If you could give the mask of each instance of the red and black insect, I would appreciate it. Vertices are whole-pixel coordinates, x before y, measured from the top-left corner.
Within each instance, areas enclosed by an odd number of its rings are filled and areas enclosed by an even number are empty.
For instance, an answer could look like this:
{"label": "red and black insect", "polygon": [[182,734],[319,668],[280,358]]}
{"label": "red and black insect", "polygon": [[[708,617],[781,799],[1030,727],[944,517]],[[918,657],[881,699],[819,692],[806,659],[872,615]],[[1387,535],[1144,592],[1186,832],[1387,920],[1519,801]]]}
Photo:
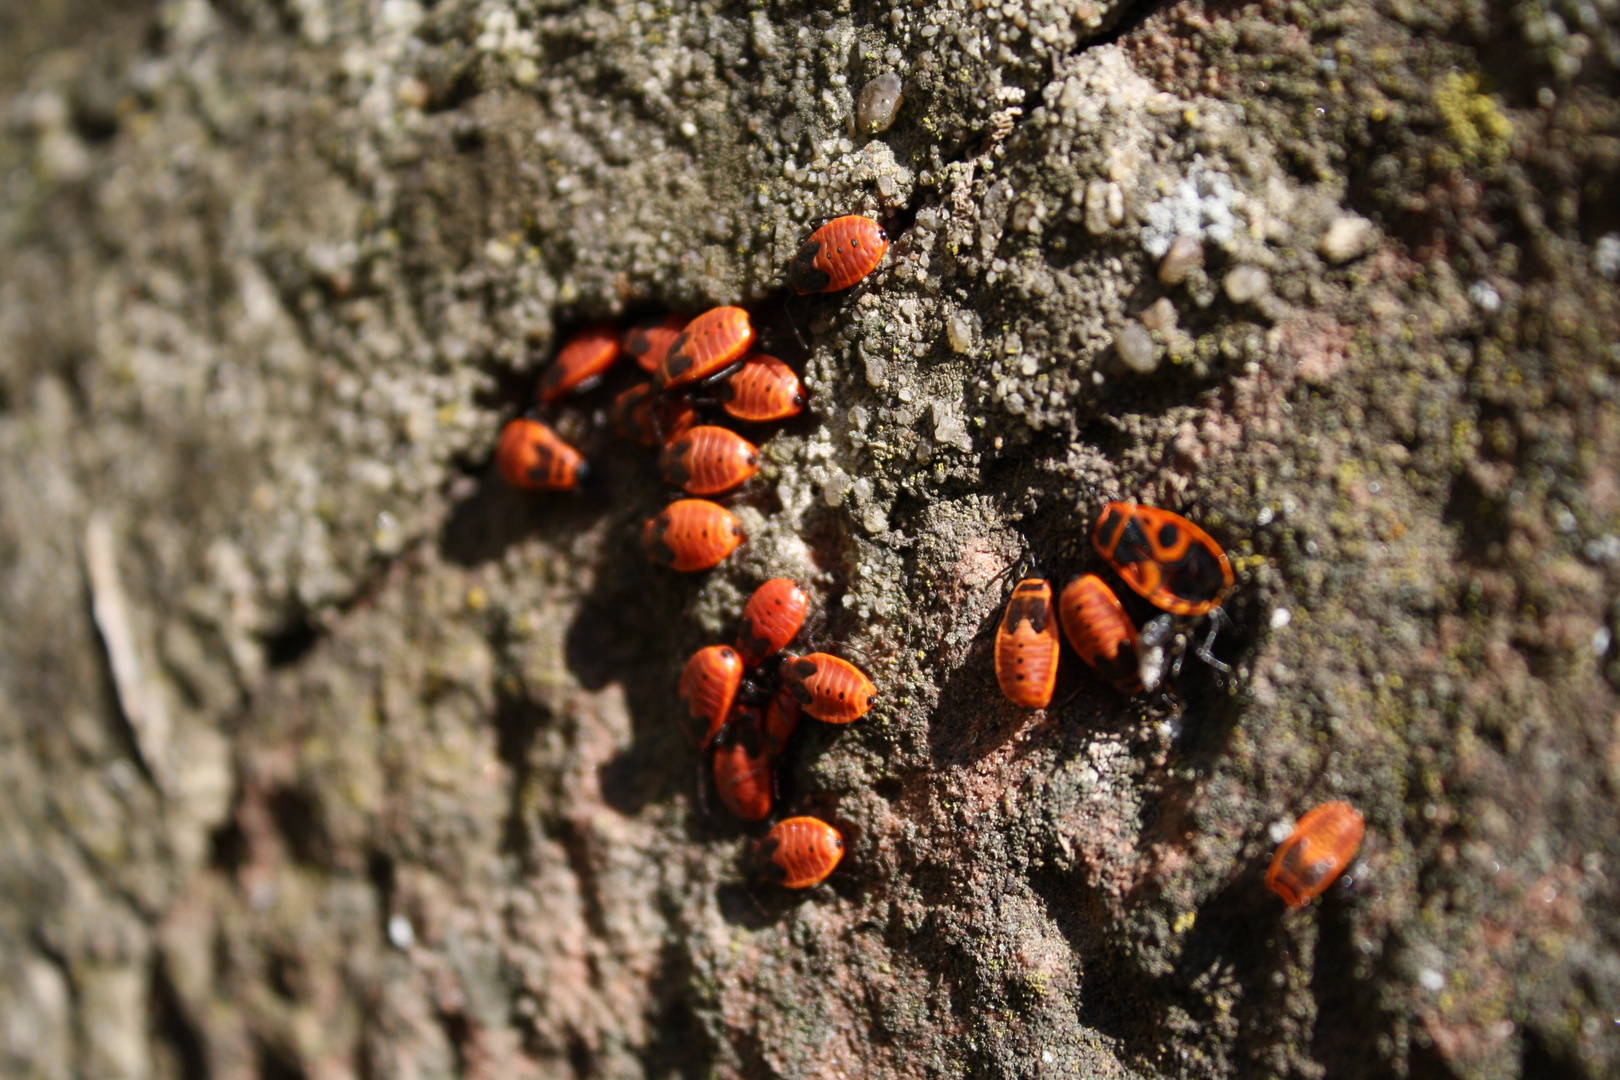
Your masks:
{"label": "red and black insect", "polygon": [[757,471],[760,461],[757,446],[728,429],[710,425],[700,425],[669,441],[660,455],[660,470],[666,480],[691,494],[711,495],[726,491],[744,482]]}
{"label": "red and black insect", "polygon": [[826,879],[843,857],[845,847],[842,835],[832,826],[814,817],[799,816],[785,819],[773,827],[764,839],[757,843],[755,849],[763,877],[789,888],[797,889],[810,887]]}
{"label": "red and black insect", "polygon": [[861,717],[869,710],[876,691],[875,685],[854,665],[829,654],[817,652],[801,657],[785,656],[779,669],[782,686],[788,690],[810,716],[828,723],[849,723]]}
{"label": "red and black insect", "polygon": [[730,714],[743,679],[744,667],[742,660],[735,650],[726,645],[712,645],[699,650],[691,657],[683,670],[678,689],[679,699],[686,703],[690,715],[705,725],[704,747],[712,742]]}
{"label": "red and black insect", "polygon": [[753,343],[755,335],[748,313],[739,307],[724,306],[712,309],[693,319],[674,340],[654,376],[661,388],[667,390],[694,383],[720,372],[743,357]]}
{"label": "red and black insect", "polygon": [[777,358],[762,354],[757,354],[746,359],[741,367],[715,384],[713,390],[714,396],[726,413],[745,422],[764,423],[788,418],[798,414],[803,408],[806,398],[802,382],[789,366]]}
{"label": "red and black insect", "polygon": [[1080,657],[1120,691],[1129,695],[1144,690],[1136,626],[1113,591],[1096,574],[1086,574],[1070,582],[1060,596],[1058,606],[1059,620],[1071,646]]}
{"label": "red and black insect", "polygon": [[822,293],[842,290],[859,282],[878,266],[889,246],[888,238],[877,222],[860,215],[848,215],[836,218],[819,227],[807,238],[789,263],[786,278],[787,286],[797,294]]}
{"label": "red and black insect", "polygon": [[1364,835],[1364,816],[1347,801],[1330,801],[1314,808],[1301,817],[1292,833],[1279,847],[1271,863],[1265,879],[1266,886],[1284,900],[1290,908],[1301,908],[1324,892],[1347,868],[1358,850]]}
{"label": "red and black insect", "polygon": [[763,720],[758,708],[739,705],[731,715],[713,751],[714,780],[721,800],[732,813],[745,820],[756,821],[768,817],[772,804],[773,779],[771,757],[767,750]]}
{"label": "red and black insect", "polygon": [[613,323],[601,322],[588,325],[573,336],[562,348],[540,380],[538,397],[541,402],[555,401],[573,390],[586,390],[596,385],[620,354],[619,331]]}
{"label": "red and black insect", "polygon": [[1024,708],[1043,709],[1050,703],[1056,683],[1060,642],[1050,583],[1042,579],[1026,579],[1015,586],[996,636],[995,671],[1002,692],[1014,704]]}
{"label": "red and black insect", "polygon": [[766,582],[757,588],[745,606],[739,626],[738,648],[749,666],[757,665],[786,646],[798,632],[804,622],[810,599],[792,580],[777,577]]}
{"label": "red and black insect", "polygon": [[645,382],[633,386],[619,394],[610,407],[609,418],[614,430],[624,437],[648,446],[654,446],[682,435],[694,425],[696,417],[695,409],[685,394],[662,394],[652,382]]}
{"label": "red and black insect", "polygon": [[784,687],[774,694],[765,712],[764,729],[767,751],[773,759],[778,758],[784,753],[789,741],[799,725],[802,717],[802,709],[798,701]]}
{"label": "red and black insect", "polygon": [[1205,531],[1183,517],[1166,510],[1125,502],[1109,502],[1103,509],[1093,534],[1094,547],[1128,586],[1156,606],[1179,616],[1201,616],[1216,608],[1235,580],[1227,554]]}
{"label": "red and black insect", "polygon": [[684,572],[708,569],[725,559],[745,539],[742,527],[734,515],[715,503],[700,499],[682,499],[673,502],[659,514],[648,520],[643,530],[643,544],[651,559],[656,563]]}
{"label": "red and black insect", "polygon": [[587,464],[579,452],[560,438],[548,425],[532,419],[520,418],[509,422],[502,431],[496,450],[495,459],[498,472],[509,485],[525,490],[573,490],[588,471]]}
{"label": "red and black insect", "polygon": [[669,314],[661,317],[640,320],[625,332],[622,342],[623,351],[628,355],[645,371],[651,373],[657,370],[667,353],[670,344],[678,337],[689,321],[688,317],[676,314]]}

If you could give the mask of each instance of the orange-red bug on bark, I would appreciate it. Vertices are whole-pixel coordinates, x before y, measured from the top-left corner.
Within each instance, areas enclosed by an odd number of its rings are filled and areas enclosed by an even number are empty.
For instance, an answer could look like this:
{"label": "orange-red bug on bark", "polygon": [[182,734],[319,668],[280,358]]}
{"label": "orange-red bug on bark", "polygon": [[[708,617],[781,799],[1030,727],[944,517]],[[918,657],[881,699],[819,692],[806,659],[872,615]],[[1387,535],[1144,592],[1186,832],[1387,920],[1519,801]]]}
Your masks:
{"label": "orange-red bug on bark", "polygon": [[618,395],[610,408],[609,419],[615,431],[624,437],[648,446],[654,446],[682,435],[692,427],[696,418],[695,408],[684,394],[667,395],[660,392],[652,382],[646,382],[631,387]]}
{"label": "orange-red bug on bark", "polygon": [[765,582],[754,591],[744,608],[739,627],[738,648],[748,665],[756,665],[786,646],[802,627],[810,599],[792,580],[778,577]]}
{"label": "orange-red bug on bark", "polygon": [[510,421],[504,428],[498,442],[495,457],[498,472],[507,483],[514,487],[527,490],[573,490],[588,471],[586,462],[576,449],[565,442],[546,424],[530,419],[520,418]]}
{"label": "orange-red bug on bark", "polygon": [[1284,900],[1290,908],[1301,908],[1324,892],[1346,869],[1356,854],[1364,835],[1364,816],[1347,801],[1330,801],[1314,808],[1301,817],[1290,835],[1279,847],[1271,863],[1265,879],[1266,886]]}
{"label": "orange-red bug on bark", "polygon": [[690,320],[685,315],[669,314],[661,317],[640,320],[625,333],[622,342],[623,351],[628,355],[645,371],[650,373],[657,370],[667,353],[669,345],[677,338]]}
{"label": "orange-red bug on bark", "polygon": [[772,762],[767,750],[762,720],[758,708],[738,707],[725,726],[725,733],[714,748],[713,761],[715,783],[721,800],[732,813],[745,820],[758,821],[769,815],[772,803]]}
{"label": "orange-red bug on bark", "polygon": [[697,650],[686,664],[679,683],[678,694],[693,718],[703,722],[706,730],[703,745],[707,746],[720,730],[732,708],[743,678],[744,666],[741,658],[735,650],[726,645],[713,645]]}
{"label": "orange-red bug on bark", "polygon": [[729,415],[743,421],[761,423],[784,419],[797,415],[802,410],[806,399],[802,382],[790,367],[777,358],[762,354],[757,354],[748,358],[738,370],[717,383],[714,388],[714,397]]}
{"label": "orange-red bug on bark", "polygon": [[658,515],[648,520],[643,530],[643,544],[652,561],[679,571],[688,572],[711,568],[727,557],[744,539],[742,527],[734,515],[715,503],[700,499],[682,499],[673,502]]}
{"label": "orange-red bug on bark", "polygon": [[574,390],[586,390],[595,385],[621,353],[618,328],[608,321],[588,325],[575,334],[561,349],[540,380],[538,397],[541,402],[551,402]]}
{"label": "orange-red bug on bark", "polygon": [[784,688],[777,691],[766,710],[764,725],[767,752],[774,758],[780,757],[785,751],[787,744],[799,725],[802,717],[802,709],[798,701]]}
{"label": "orange-red bug on bark", "polygon": [[1235,579],[1227,554],[1205,531],[1183,517],[1166,510],[1124,502],[1109,502],[1103,509],[1093,534],[1093,545],[1127,585],[1156,606],[1177,615],[1192,616],[1202,615],[1217,607]]}
{"label": "orange-red bug on bark", "polygon": [[785,819],[774,826],[755,848],[763,877],[788,888],[798,889],[810,887],[823,881],[839,863],[845,851],[844,839],[836,828],[814,817],[799,816]]}
{"label": "orange-red bug on bark", "polygon": [[1143,687],[1137,628],[1112,590],[1096,574],[1086,574],[1070,582],[1061,593],[1058,604],[1059,620],[1070,645],[1083,660],[1120,691],[1129,695],[1141,692]]}
{"label": "orange-red bug on bark", "polygon": [[666,480],[691,494],[712,495],[728,490],[744,482],[757,471],[760,461],[757,446],[728,429],[710,425],[698,425],[667,443],[660,456],[660,470]]}
{"label": "orange-red bug on bark", "polygon": [[798,294],[831,292],[848,288],[866,277],[881,261],[889,245],[888,237],[877,222],[860,215],[848,215],[836,218],[819,227],[806,239],[790,262],[787,273],[787,286]]}
{"label": "orange-red bug on bark", "polygon": [[780,669],[782,684],[812,717],[830,723],[850,723],[868,712],[876,692],[875,685],[855,666],[835,656],[820,652],[801,657],[785,656]]}
{"label": "orange-red bug on bark", "polygon": [[1050,703],[1056,683],[1060,642],[1050,583],[1042,579],[1026,579],[1015,586],[996,636],[995,672],[1003,694],[1014,704],[1024,708],[1041,709]]}
{"label": "orange-red bug on bark", "polygon": [[674,340],[655,374],[659,386],[666,390],[696,382],[722,370],[745,355],[756,336],[747,312],[738,307],[724,306],[712,309],[693,319]]}

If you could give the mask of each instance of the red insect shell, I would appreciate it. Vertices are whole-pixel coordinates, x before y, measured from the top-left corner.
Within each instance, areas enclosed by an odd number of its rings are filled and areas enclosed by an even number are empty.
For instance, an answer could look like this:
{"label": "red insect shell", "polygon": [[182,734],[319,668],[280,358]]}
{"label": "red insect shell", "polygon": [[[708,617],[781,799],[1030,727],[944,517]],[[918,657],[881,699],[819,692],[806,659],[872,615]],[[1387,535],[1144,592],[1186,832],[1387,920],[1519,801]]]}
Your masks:
{"label": "red insect shell", "polygon": [[1058,606],[1060,624],[1076,653],[1115,687],[1128,695],[1143,691],[1137,629],[1116,595],[1096,574],[1087,574],[1070,582],[1060,596]]}
{"label": "red insect shell", "polygon": [[691,494],[712,495],[728,490],[744,482],[758,470],[759,450],[749,441],[725,428],[709,425],[701,425],[692,428],[666,445],[660,456],[660,470],[666,480]]}
{"label": "red insect shell", "polygon": [[789,418],[801,412],[807,398],[798,375],[781,360],[761,353],[748,358],[738,370],[719,382],[714,388],[714,394],[724,411],[735,418],[748,422],[763,423]]}
{"label": "red insect shell", "polygon": [[648,446],[658,446],[660,442],[677,438],[692,427],[696,417],[695,410],[686,396],[681,394],[667,395],[661,393],[652,382],[646,382],[631,387],[618,395],[610,408],[609,419],[615,431],[622,436]]}
{"label": "red insect shell", "polygon": [[845,846],[841,834],[832,826],[814,817],[800,816],[785,819],[773,827],[764,839],[757,843],[755,849],[763,877],[789,888],[798,889],[812,886],[826,879],[843,857]]}
{"label": "red insect shell", "polygon": [[803,244],[790,262],[786,278],[788,287],[799,294],[839,291],[857,283],[879,265],[890,244],[885,232],[875,221],[860,215],[849,215],[836,218],[815,230]]}
{"label": "red insect shell", "polygon": [[770,813],[772,802],[772,763],[768,753],[760,713],[756,708],[738,708],[726,726],[726,733],[714,750],[713,763],[715,783],[722,802],[738,817],[751,821],[763,820]]}
{"label": "red insect shell", "polygon": [[1284,900],[1290,908],[1301,908],[1325,891],[1346,869],[1356,854],[1364,835],[1364,816],[1346,801],[1330,801],[1314,808],[1301,817],[1292,833],[1278,848],[1265,879],[1266,886]]}
{"label": "red insect shell", "polygon": [[633,359],[644,371],[651,373],[657,370],[667,353],[669,345],[677,338],[690,320],[684,315],[671,314],[658,318],[640,320],[625,333],[622,343],[623,351]]}
{"label": "red insect shell", "polygon": [[747,663],[752,666],[784,648],[798,632],[804,621],[810,598],[792,581],[783,577],[766,581],[752,595],[744,608],[739,627],[738,648]]}
{"label": "red insect shell", "polygon": [[1050,584],[1043,579],[1026,579],[1014,588],[996,637],[995,670],[1002,693],[1014,704],[1024,708],[1043,709],[1050,703],[1056,681],[1060,643]]}
{"label": "red insect shell", "polygon": [[690,658],[683,671],[677,692],[693,718],[704,722],[706,729],[703,745],[707,746],[715,737],[730,712],[741,684],[744,672],[743,662],[735,650],[726,645],[712,645],[699,650]]}
{"label": "red insect shell", "polygon": [[726,558],[744,539],[742,528],[736,517],[720,505],[701,499],[682,499],[671,503],[663,512],[648,520],[643,530],[643,545],[652,561],[682,572],[710,569]]}
{"label": "red insect shell", "polygon": [[855,666],[835,656],[818,652],[803,657],[785,656],[780,670],[783,687],[788,690],[810,716],[828,723],[849,723],[863,716],[869,709],[876,690],[875,685]]}
{"label": "red insect shell", "polygon": [[1205,531],[1183,517],[1163,509],[1122,502],[1107,502],[1093,532],[1093,546],[1128,586],[1156,606],[1179,616],[1201,616],[1218,606],[1235,579],[1227,554]]}
{"label": "red insect shell", "polygon": [[541,402],[551,402],[576,389],[585,390],[596,384],[620,354],[619,334],[615,325],[607,321],[588,325],[577,333],[564,345],[551,365],[541,377],[538,396]]}
{"label": "red insect shell", "polygon": [[744,356],[753,343],[755,334],[747,312],[737,307],[724,306],[709,310],[691,321],[672,344],[654,376],[660,387],[667,390],[696,382],[720,371]]}
{"label": "red insect shell", "polygon": [[573,490],[588,471],[586,463],[578,451],[564,441],[547,425],[531,419],[519,418],[509,422],[502,431],[495,454],[497,470],[504,480],[513,487],[528,490]]}
{"label": "red insect shell", "polygon": [[764,725],[767,752],[774,758],[780,757],[785,751],[787,744],[799,725],[802,717],[802,708],[796,699],[786,689],[779,689],[772,699],[766,711]]}

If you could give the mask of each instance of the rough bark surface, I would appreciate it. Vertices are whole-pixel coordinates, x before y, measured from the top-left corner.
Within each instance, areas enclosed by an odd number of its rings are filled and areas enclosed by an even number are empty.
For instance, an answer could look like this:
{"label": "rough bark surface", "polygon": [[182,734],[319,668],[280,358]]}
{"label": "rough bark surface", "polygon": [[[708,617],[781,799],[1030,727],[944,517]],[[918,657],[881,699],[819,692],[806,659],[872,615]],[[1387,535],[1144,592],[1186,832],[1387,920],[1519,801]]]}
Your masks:
{"label": "rough bark surface", "polygon": [[[1112,4],[1083,0],[559,4],[519,0],[64,0],[0,7],[0,1062],[4,1076],[198,1080],[480,1077],[1600,1077],[1620,1073],[1620,808],[1620,11],[1612,1]],[[806,372],[811,411],[771,435],[761,473],[735,504],[750,542],[716,572],[680,577],[649,565],[635,529],[664,500],[650,453],[606,433],[601,392],[561,410],[594,471],[578,497],[526,497],[494,481],[488,453],[562,335],[588,318],[753,303],[772,346]],[[705,808],[673,687],[689,653],[726,635],[754,583],[792,575],[815,597],[818,641],[862,661],[880,701],[861,723],[802,729],[783,773],[781,807],[841,822],[851,850],[828,884],[794,895],[758,884],[743,858],[755,830]],[[1191,659],[1162,694],[1127,701],[1068,656],[1053,709],[1021,712],[996,693],[990,635],[1022,558],[1060,579],[1096,566],[1086,531],[1104,497],[1185,507],[1229,548],[1239,577],[1218,649],[1232,680]],[[1298,813],[1331,796],[1353,800],[1369,826],[1353,883],[1292,914],[1260,882],[1271,851]],[[781,268],[816,220],[851,211],[882,218],[896,243],[868,286],[782,305]],[[905,90],[892,128],[856,133],[860,89],[892,71]]]}

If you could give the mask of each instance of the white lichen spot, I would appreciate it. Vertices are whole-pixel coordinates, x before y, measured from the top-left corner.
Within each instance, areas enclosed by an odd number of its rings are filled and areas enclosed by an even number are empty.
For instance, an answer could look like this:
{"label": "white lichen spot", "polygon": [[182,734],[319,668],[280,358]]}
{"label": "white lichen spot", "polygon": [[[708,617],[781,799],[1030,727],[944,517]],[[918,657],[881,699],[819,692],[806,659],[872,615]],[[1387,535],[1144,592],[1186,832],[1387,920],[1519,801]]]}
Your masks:
{"label": "white lichen spot", "polygon": [[1195,158],[1188,175],[1178,182],[1166,197],[1147,206],[1143,214],[1142,245],[1154,257],[1164,257],[1178,236],[1191,236],[1223,247],[1231,242],[1243,225],[1238,214],[1245,200],[1227,175],[1209,168],[1201,158]]}
{"label": "white lichen spot", "polygon": [[1291,611],[1284,607],[1278,607],[1273,610],[1270,617],[1270,627],[1274,630],[1279,630],[1288,626],[1291,622]]}

